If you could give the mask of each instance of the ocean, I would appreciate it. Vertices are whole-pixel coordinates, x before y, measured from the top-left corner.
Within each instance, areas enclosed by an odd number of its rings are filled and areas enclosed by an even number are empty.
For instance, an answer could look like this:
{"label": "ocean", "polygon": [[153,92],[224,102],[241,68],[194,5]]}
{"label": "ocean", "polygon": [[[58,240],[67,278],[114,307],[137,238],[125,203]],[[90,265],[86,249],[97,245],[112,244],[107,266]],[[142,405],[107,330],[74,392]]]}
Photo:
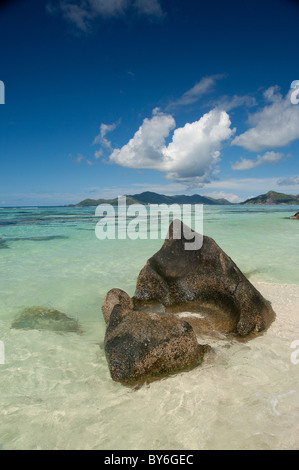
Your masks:
{"label": "ocean", "polygon": [[[0,339],[5,350],[5,363],[0,365],[0,449],[131,449],[166,450],[229,449],[296,449],[299,444],[299,351],[299,325],[298,316],[299,294],[299,221],[288,218],[299,210],[299,206],[204,206],[204,234],[212,237],[267,299],[271,301],[278,318],[266,333],[249,342],[241,343],[231,340],[208,340],[216,353],[194,370],[145,385],[137,389],[126,387],[111,380],[103,348],[105,324],[101,311],[101,301],[109,288],[118,287],[133,295],[138,274],[145,263],[162,245],[163,240],[99,240],[95,235],[95,227],[98,220],[93,207],[46,207],[0,208]],[[83,334],[67,333],[63,334],[49,331],[11,329],[12,322],[24,308],[41,306],[58,310],[79,321]]]}

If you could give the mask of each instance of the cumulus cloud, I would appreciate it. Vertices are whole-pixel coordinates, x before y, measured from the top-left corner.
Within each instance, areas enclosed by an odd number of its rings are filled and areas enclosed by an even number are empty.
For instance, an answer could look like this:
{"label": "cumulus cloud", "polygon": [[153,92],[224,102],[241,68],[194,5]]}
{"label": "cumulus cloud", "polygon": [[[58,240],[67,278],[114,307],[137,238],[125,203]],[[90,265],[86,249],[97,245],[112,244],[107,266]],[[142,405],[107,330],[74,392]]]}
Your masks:
{"label": "cumulus cloud", "polygon": [[146,118],[132,139],[124,146],[120,149],[115,149],[110,156],[110,162],[118,164],[125,167],[142,169],[141,168],[163,170],[164,166],[163,150],[165,146],[165,142],[170,133],[170,131],[174,129],[176,124],[174,119],[170,114],[166,114],[155,108],[151,119]]}
{"label": "cumulus cloud", "polygon": [[299,176],[292,176],[290,177],[282,178],[278,180],[278,185],[283,186],[299,186]]}
{"label": "cumulus cloud", "polygon": [[183,183],[201,186],[212,178],[215,173],[215,166],[220,158],[220,150],[224,142],[232,136],[235,130],[230,128],[231,122],[229,116],[226,112],[215,109],[206,114],[199,120],[192,123],[188,123],[183,127],[175,129],[172,139],[167,146],[166,141],[176,124],[172,115],[161,112],[155,109],[151,119],[145,119],[133,138],[124,146],[120,149],[115,149],[110,156],[110,162],[118,164],[125,167],[154,169],[165,172],[168,179]]}
{"label": "cumulus cloud", "polygon": [[233,145],[237,145],[252,151],[260,151],[269,148],[276,148],[284,146],[299,138],[299,107],[291,103],[291,91],[284,97],[279,93],[279,88],[276,86],[270,88],[264,93],[264,97],[267,102],[265,107],[250,116],[249,121],[251,128],[239,136],[236,136],[232,143]]}
{"label": "cumulus cloud", "polygon": [[125,16],[126,14],[134,11],[141,15],[149,17],[163,17],[163,12],[159,0],[62,0],[54,4],[50,2],[46,6],[47,12],[51,14],[61,14],[68,21],[74,25],[83,32],[87,32],[90,28],[93,20],[100,18],[108,18]]}
{"label": "cumulus cloud", "polygon": [[200,97],[212,91],[216,83],[216,81],[221,79],[225,77],[223,73],[210,76],[204,77],[198,82],[189,90],[187,91],[178,99],[170,102],[167,108],[168,109],[174,108],[180,106],[185,106],[194,103],[198,101]]}
{"label": "cumulus cloud", "polygon": [[246,159],[241,157],[241,159],[233,164],[231,166],[233,170],[247,170],[255,168],[263,164],[275,164],[279,162],[284,156],[284,154],[271,151],[272,152],[267,152],[263,155],[258,155],[256,159]]}
{"label": "cumulus cloud", "polygon": [[165,167],[168,173],[167,177],[173,180],[188,182],[195,177],[198,183],[204,183],[210,180],[212,176],[215,164],[220,160],[220,150],[223,142],[230,138],[234,131],[230,128],[231,122],[229,116],[225,111],[219,111],[215,109],[204,115],[199,121],[188,123],[183,127],[175,130],[172,141],[163,151],[165,163]]}

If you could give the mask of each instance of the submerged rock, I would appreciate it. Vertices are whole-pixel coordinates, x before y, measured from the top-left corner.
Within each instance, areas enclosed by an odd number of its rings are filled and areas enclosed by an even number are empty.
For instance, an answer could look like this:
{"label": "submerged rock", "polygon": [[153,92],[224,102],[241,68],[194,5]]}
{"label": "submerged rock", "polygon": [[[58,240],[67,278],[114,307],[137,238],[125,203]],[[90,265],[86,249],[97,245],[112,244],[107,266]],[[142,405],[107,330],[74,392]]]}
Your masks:
{"label": "submerged rock", "polygon": [[6,243],[6,239],[4,239],[0,238],[0,249],[5,249],[9,248]]}
{"label": "submerged rock", "polygon": [[299,219],[299,213],[298,211],[295,215],[290,217],[292,219]]}
{"label": "submerged rock", "polygon": [[174,237],[174,226],[172,222],[169,231],[169,239],[166,239],[162,247],[146,264],[139,274],[135,294],[133,298],[135,308],[143,309],[149,302],[157,302],[163,305],[169,314],[179,314],[184,311],[186,321],[190,322],[198,334],[206,334],[215,330],[221,333],[233,332],[243,337],[253,333],[258,333],[267,329],[275,318],[275,314],[270,304],[258,291],[241,272],[236,265],[217,244],[211,237],[203,236],[203,246],[198,250],[185,251],[185,243],[191,241],[184,238],[184,223],[180,227],[182,234],[181,240]]}
{"label": "submerged rock", "polygon": [[41,306],[35,306],[24,309],[22,313],[13,321],[11,328],[18,329],[29,329],[46,330],[66,333],[70,332],[79,333],[83,333],[77,320],[71,318],[59,311]]}
{"label": "submerged rock", "polygon": [[134,385],[149,380],[154,380],[175,373],[191,369],[200,364],[208,347],[198,344],[195,333],[189,323],[169,315],[150,314],[131,310],[125,312],[119,303],[112,310],[106,332],[104,345],[106,356],[112,379],[128,385]]}

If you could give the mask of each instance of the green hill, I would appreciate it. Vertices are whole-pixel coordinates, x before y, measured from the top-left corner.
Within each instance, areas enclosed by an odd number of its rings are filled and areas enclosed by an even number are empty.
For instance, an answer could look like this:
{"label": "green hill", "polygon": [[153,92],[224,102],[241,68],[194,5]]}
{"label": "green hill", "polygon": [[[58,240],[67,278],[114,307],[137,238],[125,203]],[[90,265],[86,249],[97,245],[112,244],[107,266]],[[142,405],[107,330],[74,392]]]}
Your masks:
{"label": "green hill", "polygon": [[[132,195],[127,195],[127,205],[136,204],[196,204],[219,205],[230,205],[231,203],[224,199],[214,199],[209,197],[201,196],[196,194],[191,196],[181,195],[170,196],[158,194],[150,191],[138,194]],[[110,204],[114,206],[118,205],[118,198],[108,200],[102,199],[94,200],[96,199],[86,199],[75,205],[77,206],[97,206],[100,204]]]}
{"label": "green hill", "polygon": [[[118,198],[113,198],[115,199],[97,199],[99,200],[91,199],[86,199],[82,201],[75,205],[76,206],[88,207],[89,206],[97,206],[101,204],[109,204],[113,206],[117,206],[118,202]],[[136,200],[131,197],[132,196],[127,196],[127,205],[136,204],[140,202]]]}
{"label": "green hill", "polygon": [[248,199],[241,204],[248,205],[255,205],[262,204],[266,205],[281,204],[287,204],[298,205],[299,203],[299,194],[298,196],[288,195],[281,193],[280,193],[273,191],[269,191],[268,193],[252,198]]}
{"label": "green hill", "polygon": [[[130,195],[126,195],[127,201],[127,205],[136,204],[168,204],[166,205],[175,204],[194,204],[217,205],[231,205],[233,204],[225,199],[215,199],[207,196],[203,196],[196,194],[190,196],[186,195],[180,195],[168,196],[148,191],[138,194]],[[299,205],[299,195],[295,196],[273,191],[269,191],[269,192],[247,200],[241,203],[244,205],[265,205],[286,204]],[[75,205],[80,207],[97,206],[101,204],[109,204],[114,206],[118,206],[118,198],[112,199],[86,199]]]}

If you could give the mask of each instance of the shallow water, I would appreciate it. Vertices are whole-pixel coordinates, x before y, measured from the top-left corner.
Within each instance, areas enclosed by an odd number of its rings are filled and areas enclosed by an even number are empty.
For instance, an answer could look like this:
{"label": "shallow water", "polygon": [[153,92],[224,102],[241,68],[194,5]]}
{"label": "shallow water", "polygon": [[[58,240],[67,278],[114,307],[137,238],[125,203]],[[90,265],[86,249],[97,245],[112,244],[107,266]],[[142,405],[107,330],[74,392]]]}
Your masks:
{"label": "shallow water", "polygon": [[[97,240],[94,230],[97,219],[92,208],[15,208],[0,210],[0,249],[0,289],[0,339],[5,344],[5,364],[0,366],[0,448],[7,449],[274,449],[297,448],[299,439],[298,419],[299,415],[299,365],[291,363],[291,343],[299,338],[298,306],[299,300],[298,245],[299,221],[286,219],[299,210],[298,206],[212,206],[205,208],[204,233],[213,237],[257,287],[273,304],[278,318],[265,335],[247,343],[211,340],[216,353],[199,368],[134,390],[113,382],[110,377],[103,349],[105,326],[100,310],[102,298],[111,287],[119,287],[133,294],[137,276],[146,261],[162,244],[162,240]],[[11,322],[23,308],[40,305],[59,310],[80,322],[84,331],[83,335],[10,329]]]}

